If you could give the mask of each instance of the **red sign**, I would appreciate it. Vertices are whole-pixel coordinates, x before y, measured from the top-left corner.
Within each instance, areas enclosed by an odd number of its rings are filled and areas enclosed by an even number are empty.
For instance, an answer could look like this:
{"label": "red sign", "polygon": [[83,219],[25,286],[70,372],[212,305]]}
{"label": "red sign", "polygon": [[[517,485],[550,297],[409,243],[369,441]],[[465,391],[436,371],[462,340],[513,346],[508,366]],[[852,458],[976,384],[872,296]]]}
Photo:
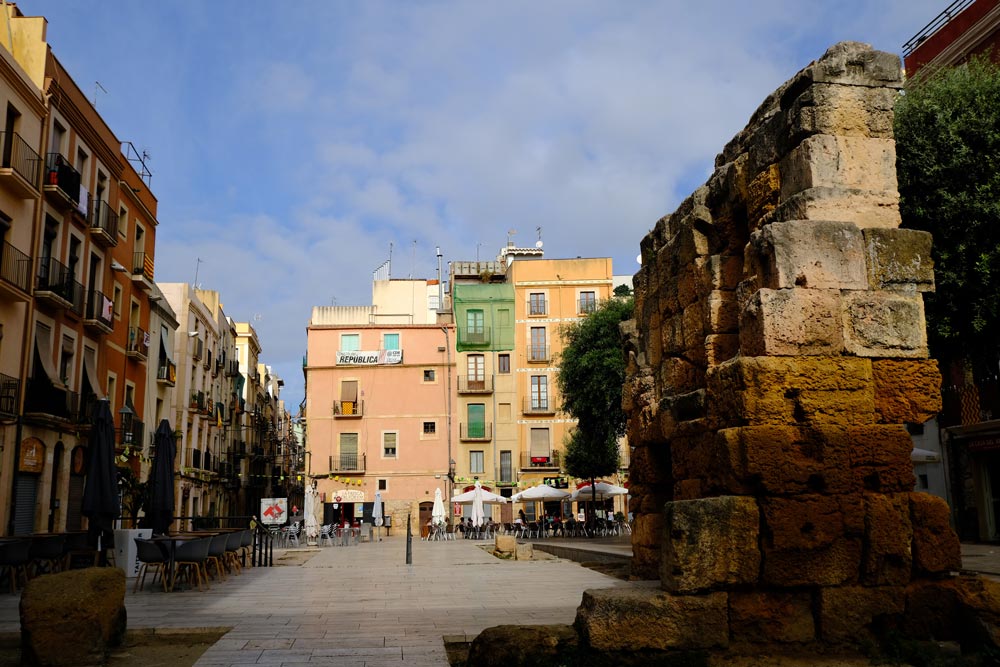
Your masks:
{"label": "red sign", "polygon": [[339,495],[338,494],[335,498],[335,502],[339,503],[342,501],[342,497]]}

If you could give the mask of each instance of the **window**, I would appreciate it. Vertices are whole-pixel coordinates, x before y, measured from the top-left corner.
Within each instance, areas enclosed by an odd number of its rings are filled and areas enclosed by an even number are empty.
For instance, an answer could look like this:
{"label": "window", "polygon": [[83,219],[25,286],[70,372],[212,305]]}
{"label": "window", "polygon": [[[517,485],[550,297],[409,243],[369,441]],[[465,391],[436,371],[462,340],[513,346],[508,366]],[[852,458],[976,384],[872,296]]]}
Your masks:
{"label": "window", "polygon": [[580,293],[578,313],[582,314],[591,313],[596,310],[596,293],[593,291],[584,291]]}
{"label": "window", "polygon": [[467,358],[467,376],[468,388],[471,390],[481,390],[485,389],[485,357],[481,354],[470,354]]}
{"label": "window", "polygon": [[358,463],[358,433],[340,433],[340,461],[339,470],[359,470]]}
{"label": "window", "polygon": [[546,331],[545,327],[530,327],[530,336],[529,361],[544,361],[548,358],[546,346]]}
{"label": "window", "polygon": [[439,310],[440,306],[439,294],[436,293],[428,295],[428,306],[429,310]]}
{"label": "window", "polygon": [[471,474],[484,473],[484,451],[470,451],[470,470]]}
{"label": "window", "polygon": [[510,310],[506,308],[502,308],[497,310],[498,322],[501,327],[509,326],[511,324],[510,317]]}
{"label": "window", "polygon": [[531,377],[531,408],[534,410],[546,410],[548,407],[547,376],[543,375],[535,375]]}
{"label": "window", "polygon": [[128,211],[126,207],[120,205],[119,212],[119,235],[123,237],[127,237],[127,230],[128,226],[127,223]]}
{"label": "window", "polygon": [[423,424],[423,435],[436,435],[436,422],[432,421],[424,421]]}
{"label": "window", "polygon": [[480,334],[484,334],[484,322],[485,324],[484,313],[482,310],[469,310],[467,313],[467,329],[470,334],[476,333]]}
{"label": "window", "polygon": [[510,355],[506,353],[498,355],[498,362],[497,364],[498,368],[497,372],[503,374],[510,374]]}
{"label": "window", "polygon": [[546,302],[544,293],[529,293],[529,315],[546,315]]}
{"label": "window", "polygon": [[382,491],[387,490],[387,479],[379,479],[377,480],[378,486],[378,490]]}
{"label": "window", "polygon": [[109,373],[107,384],[107,395],[112,412],[114,414],[116,406],[115,402],[116,392],[116,376]]}
{"label": "window", "polygon": [[385,333],[383,336],[383,350],[399,350],[400,338],[399,340],[400,334],[396,333]]}
{"label": "window", "polygon": [[63,384],[69,387],[71,382],[74,364],[73,363],[75,348],[75,342],[72,337],[63,335],[60,353],[59,372],[59,377]]}
{"label": "window", "polygon": [[513,482],[512,456],[512,452],[508,450],[500,451],[500,482]]}
{"label": "window", "polygon": [[123,292],[121,287],[116,281],[113,291],[113,298],[114,318],[117,320],[121,320]]}
{"label": "window", "polygon": [[423,372],[423,382],[435,382],[435,369],[425,369]]}
{"label": "window", "polygon": [[474,438],[484,438],[486,434],[485,423],[485,404],[469,404],[467,407],[468,423],[468,436]]}
{"label": "window", "polygon": [[530,457],[532,465],[541,464],[547,464],[550,459],[549,428],[532,428],[530,431]]}
{"label": "window", "polygon": [[360,334],[341,334],[340,341],[340,351],[348,352],[353,351],[360,351]]}
{"label": "window", "polygon": [[397,444],[398,432],[385,432],[382,434],[383,452],[383,456],[386,457],[392,458],[396,457],[397,451]]}
{"label": "window", "polygon": [[341,383],[341,390],[340,399],[334,414],[347,415],[358,415],[362,414],[358,400],[358,380],[343,380]]}

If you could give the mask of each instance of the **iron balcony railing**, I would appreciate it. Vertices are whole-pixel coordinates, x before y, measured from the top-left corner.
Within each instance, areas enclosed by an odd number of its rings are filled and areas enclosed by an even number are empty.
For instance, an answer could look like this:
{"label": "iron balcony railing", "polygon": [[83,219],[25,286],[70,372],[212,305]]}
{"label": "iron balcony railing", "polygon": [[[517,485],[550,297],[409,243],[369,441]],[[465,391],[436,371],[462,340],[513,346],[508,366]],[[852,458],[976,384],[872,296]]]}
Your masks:
{"label": "iron balcony railing", "polygon": [[469,328],[459,328],[458,333],[458,343],[463,345],[478,346],[489,345],[491,341],[491,334],[490,327],[484,327],[480,326]]}
{"label": "iron balcony railing", "polygon": [[548,301],[544,298],[537,298],[527,300],[527,311],[529,316],[542,316],[548,314]]}
{"label": "iron balcony railing", "polygon": [[112,303],[104,293],[98,290],[94,289],[89,292],[86,306],[85,317],[86,320],[94,321],[110,329],[113,329],[113,310]]}
{"label": "iron balcony railing", "polygon": [[345,401],[342,400],[334,402],[333,413],[335,417],[355,418],[364,416],[364,401]]}
{"label": "iron balcony railing", "polygon": [[559,451],[550,451],[546,454],[542,455],[526,453],[522,453],[521,458],[521,469],[544,468],[560,468],[561,459]]}
{"label": "iron balcony railing", "polygon": [[117,449],[122,450],[126,447],[134,449],[143,447],[144,423],[135,418],[130,428],[126,429],[121,427],[117,429],[119,439]]}
{"label": "iron balcony railing", "polygon": [[158,382],[166,384],[170,386],[174,386],[176,382],[176,364],[169,360],[164,360],[158,365],[157,372],[157,378]]}
{"label": "iron balcony railing", "polygon": [[11,417],[18,415],[17,404],[20,392],[20,379],[4,374],[0,374],[0,415]]}
{"label": "iron balcony railing", "polygon": [[330,471],[335,473],[346,472],[357,473],[366,471],[366,456],[364,453],[350,452],[342,452],[337,456],[329,456],[329,463]]}
{"label": "iron balcony railing", "polygon": [[481,422],[474,422],[468,423],[462,422],[460,425],[460,440],[467,441],[488,441],[492,439],[492,424]]}
{"label": "iron balcony railing", "polygon": [[458,376],[458,393],[491,393],[493,390],[493,381],[494,379],[492,375],[486,376]]}
{"label": "iron balcony railing", "polygon": [[557,403],[551,395],[546,397],[533,397],[525,398],[523,405],[523,414],[554,414],[557,410]]}
{"label": "iron balcony railing", "polygon": [[63,387],[54,385],[46,376],[45,378],[32,378],[27,381],[25,397],[24,413],[31,413],[44,414],[65,419],[71,418],[72,399],[76,396]]}
{"label": "iron balcony railing", "polygon": [[94,410],[98,401],[96,394],[92,391],[89,391],[84,394],[76,394],[72,400],[76,403],[73,409],[75,416],[75,421],[79,424],[89,424],[93,422],[94,414]]}
{"label": "iron balcony railing", "polygon": [[902,53],[904,57],[908,57],[916,47],[947,24],[960,13],[975,2],[975,0],[956,0],[933,19],[915,35],[902,46]]}
{"label": "iron balcony railing", "polygon": [[27,293],[30,289],[30,269],[31,261],[30,257],[13,246],[6,242],[1,242],[2,251],[0,255],[0,279],[9,284]]}
{"label": "iron balcony railing", "polygon": [[40,169],[42,162],[40,155],[16,132],[0,132],[0,142],[3,146],[2,167],[11,168],[35,188],[38,187]]}
{"label": "iron balcony railing", "polygon": [[597,307],[596,299],[592,298],[582,298],[577,300],[577,313],[583,315],[592,313],[596,311]]}
{"label": "iron balcony railing", "polygon": [[66,301],[72,302],[72,293],[73,287],[69,268],[65,265],[51,257],[40,257],[36,279],[36,290],[54,293]]}
{"label": "iron balcony railing", "polygon": [[83,317],[84,313],[85,299],[85,288],[81,283],[71,278],[69,282],[70,284],[70,311],[79,317]]}
{"label": "iron balcony railing", "polygon": [[133,254],[132,273],[133,277],[143,277],[151,281],[154,279],[154,264],[152,255],[143,251],[138,251]]}
{"label": "iron balcony railing", "polygon": [[127,353],[131,356],[138,356],[144,359],[148,357],[148,335],[146,331],[140,327],[130,327],[128,340]]}
{"label": "iron balcony railing", "polygon": [[58,153],[51,153],[47,155],[46,168],[46,175],[44,181],[44,185],[56,186],[71,200],[78,203],[80,199],[81,177],[78,171],[71,166],[67,158]]}
{"label": "iron balcony railing", "polygon": [[546,362],[551,360],[550,349],[547,345],[530,345],[526,351],[526,357],[529,362]]}
{"label": "iron balcony railing", "polygon": [[117,239],[119,220],[119,216],[106,201],[97,201],[94,206],[94,211],[91,222],[91,228],[103,232],[112,239]]}

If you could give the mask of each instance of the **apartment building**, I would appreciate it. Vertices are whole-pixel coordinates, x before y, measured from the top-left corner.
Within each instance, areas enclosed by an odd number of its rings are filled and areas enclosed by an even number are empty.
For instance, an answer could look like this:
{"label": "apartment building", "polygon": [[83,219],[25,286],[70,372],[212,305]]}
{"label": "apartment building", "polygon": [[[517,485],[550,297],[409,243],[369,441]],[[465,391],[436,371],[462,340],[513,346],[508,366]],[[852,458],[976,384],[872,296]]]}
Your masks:
{"label": "apartment building", "polygon": [[307,330],[305,437],[307,449],[306,482],[315,483],[324,503],[324,517],[328,522],[369,517],[376,492],[380,490],[386,514],[393,526],[402,527],[409,515],[415,525],[425,526],[430,515],[435,489],[440,488],[446,499],[450,498],[449,462],[459,423],[452,417],[455,380],[453,348],[456,333],[451,323],[437,321],[440,296],[438,281],[389,279],[373,280],[372,306],[314,306]]}
{"label": "apartment building", "polygon": [[13,438],[4,431],[4,456],[14,455],[4,466],[3,495],[11,501],[0,505],[6,531],[17,534],[80,528],[85,453],[92,409],[98,399],[108,397],[117,421],[116,445],[121,464],[137,475],[148,444],[146,383],[157,203],[149,188],[148,173],[138,156],[123,153],[123,146],[45,43],[45,18],[22,16],[15,7],[5,4],[9,30],[2,66],[7,98],[4,150],[4,240],[5,311],[4,326],[14,325],[0,352],[4,370],[12,370],[17,356],[17,373],[2,382],[7,412],[14,411]]}

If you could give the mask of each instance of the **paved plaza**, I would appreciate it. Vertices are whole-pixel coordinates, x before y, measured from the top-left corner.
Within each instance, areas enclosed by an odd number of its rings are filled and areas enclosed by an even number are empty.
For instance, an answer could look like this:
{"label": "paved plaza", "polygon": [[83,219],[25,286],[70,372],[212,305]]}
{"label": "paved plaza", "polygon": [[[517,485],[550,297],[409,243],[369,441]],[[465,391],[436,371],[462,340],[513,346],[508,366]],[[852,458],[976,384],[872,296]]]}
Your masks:
{"label": "paved plaza", "polygon": [[[182,590],[165,595],[161,589],[147,590],[126,596],[129,628],[234,628],[203,655],[198,666],[269,664],[345,665],[355,667],[448,665],[442,637],[452,635],[474,637],[487,627],[503,624],[571,623],[584,589],[635,585],[597,573],[568,560],[508,561],[495,558],[467,540],[444,542],[413,542],[413,566],[405,566],[405,537],[393,536],[376,543],[345,547],[323,547],[304,564],[251,569],[224,582],[214,582],[208,592]],[[19,632],[17,597],[0,594],[0,633]],[[277,551],[293,560],[302,554]]]}

